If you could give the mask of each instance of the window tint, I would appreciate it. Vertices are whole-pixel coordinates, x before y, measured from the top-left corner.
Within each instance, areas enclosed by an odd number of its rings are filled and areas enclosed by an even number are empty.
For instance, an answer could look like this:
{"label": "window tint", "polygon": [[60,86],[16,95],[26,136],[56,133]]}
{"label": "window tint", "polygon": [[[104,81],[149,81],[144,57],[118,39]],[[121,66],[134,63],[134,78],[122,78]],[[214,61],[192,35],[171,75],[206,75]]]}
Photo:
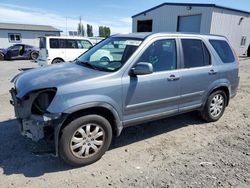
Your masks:
{"label": "window tint", "polygon": [[66,42],[66,48],[74,48],[74,49],[78,48],[78,45],[76,40],[67,39]]}
{"label": "window tint", "polygon": [[50,39],[50,48],[59,48],[59,40],[57,39]]}
{"label": "window tint", "polygon": [[184,68],[189,68],[206,66],[210,64],[210,54],[206,47],[202,41],[197,39],[181,39],[183,51],[184,61]]}
{"label": "window tint", "polygon": [[221,60],[225,63],[230,63],[235,61],[235,59],[232,51],[229,45],[226,41],[222,40],[209,40],[211,44],[216,51],[219,56],[220,56]]}
{"label": "window tint", "polygon": [[89,41],[83,40],[67,39],[50,39],[50,48],[59,48],[76,49],[90,49],[88,48],[92,47],[92,45]]}
{"label": "window tint", "polygon": [[9,48],[9,49],[14,50],[19,50],[21,46],[22,45],[14,45],[10,47]]}
{"label": "window tint", "polygon": [[59,39],[59,48],[66,48],[66,39]]}
{"label": "window tint", "polygon": [[45,37],[41,37],[39,43],[39,48],[42,49],[46,48],[46,38]]}
{"label": "window tint", "polygon": [[138,61],[139,62],[147,62],[152,64],[153,66],[154,72],[164,71],[168,70],[172,70],[176,69],[177,66],[176,43],[174,39],[168,39],[164,40],[161,40],[157,41],[150,45],[142,55]]}

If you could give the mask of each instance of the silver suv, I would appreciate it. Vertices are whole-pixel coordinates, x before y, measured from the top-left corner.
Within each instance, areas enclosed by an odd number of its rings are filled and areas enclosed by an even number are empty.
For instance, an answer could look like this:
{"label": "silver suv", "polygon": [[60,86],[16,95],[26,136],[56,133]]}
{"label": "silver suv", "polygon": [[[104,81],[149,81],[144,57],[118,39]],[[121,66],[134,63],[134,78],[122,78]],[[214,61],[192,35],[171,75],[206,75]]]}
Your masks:
{"label": "silver suv", "polygon": [[[108,150],[113,136],[119,136],[123,128],[134,125],[191,111],[199,111],[203,119],[208,122],[219,120],[231,98],[235,96],[239,82],[238,71],[238,61],[226,38],[218,36],[171,33],[136,33],[115,35],[101,42],[80,56],[73,62],[54,65],[44,68],[38,68],[24,72],[13,78],[14,86],[10,91],[13,98],[11,102],[15,108],[16,116],[20,123],[21,134],[36,141],[43,139],[49,139],[55,142],[55,154],[58,155],[68,163],[74,166],[86,165],[97,161]],[[102,58],[98,60],[91,58],[98,53],[111,54],[113,58]]]}

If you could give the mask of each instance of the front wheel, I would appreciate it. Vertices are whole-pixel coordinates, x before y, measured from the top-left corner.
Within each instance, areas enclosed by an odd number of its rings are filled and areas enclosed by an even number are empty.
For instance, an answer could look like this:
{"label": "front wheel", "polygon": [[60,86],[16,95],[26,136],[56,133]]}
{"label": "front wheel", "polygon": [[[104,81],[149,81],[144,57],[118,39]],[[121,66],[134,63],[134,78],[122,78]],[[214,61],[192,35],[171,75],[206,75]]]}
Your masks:
{"label": "front wheel", "polygon": [[61,59],[57,58],[53,60],[52,63],[53,64],[57,64],[65,62]]}
{"label": "front wheel", "polygon": [[203,119],[208,122],[214,122],[220,119],[223,114],[224,113],[227,102],[227,97],[224,91],[220,90],[213,92],[208,98],[205,106],[201,113]]}
{"label": "front wheel", "polygon": [[104,117],[97,115],[87,115],[76,119],[71,122],[63,129],[59,144],[59,153],[61,158],[67,163],[75,167],[87,165],[93,163],[101,158],[103,154],[107,151],[110,145],[112,138],[112,129],[110,124]]}
{"label": "front wheel", "polygon": [[4,54],[2,53],[0,53],[0,60],[4,60]]}

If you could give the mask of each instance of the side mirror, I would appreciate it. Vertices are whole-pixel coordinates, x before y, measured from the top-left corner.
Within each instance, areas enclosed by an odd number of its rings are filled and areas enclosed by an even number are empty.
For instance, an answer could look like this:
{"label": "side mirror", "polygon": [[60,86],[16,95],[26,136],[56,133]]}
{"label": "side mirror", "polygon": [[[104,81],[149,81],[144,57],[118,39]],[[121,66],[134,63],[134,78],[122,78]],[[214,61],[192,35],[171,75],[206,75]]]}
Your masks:
{"label": "side mirror", "polygon": [[152,74],[153,72],[153,68],[152,64],[145,62],[139,62],[141,63],[137,63],[131,70],[131,74],[134,75],[143,75]]}

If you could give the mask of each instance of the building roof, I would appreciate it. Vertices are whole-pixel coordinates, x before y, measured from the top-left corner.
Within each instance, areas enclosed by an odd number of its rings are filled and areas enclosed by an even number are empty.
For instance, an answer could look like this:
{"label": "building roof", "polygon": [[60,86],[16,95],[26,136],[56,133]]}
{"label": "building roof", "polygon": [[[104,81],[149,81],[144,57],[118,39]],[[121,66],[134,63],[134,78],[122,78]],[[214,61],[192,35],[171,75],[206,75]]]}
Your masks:
{"label": "building roof", "polygon": [[206,4],[190,3],[163,3],[159,5],[152,8],[139,13],[131,17],[133,18],[151,11],[159,8],[166,5],[173,6],[187,6],[204,7],[211,7],[218,8],[226,10],[229,10],[242,13],[249,14],[250,14],[250,12],[236,9],[222,6],[214,4]]}
{"label": "building roof", "polygon": [[47,31],[54,32],[52,31],[57,32],[62,32],[62,31],[58,29],[48,25],[39,25],[23,24],[6,23],[0,23],[0,30],[15,30],[32,31]]}

